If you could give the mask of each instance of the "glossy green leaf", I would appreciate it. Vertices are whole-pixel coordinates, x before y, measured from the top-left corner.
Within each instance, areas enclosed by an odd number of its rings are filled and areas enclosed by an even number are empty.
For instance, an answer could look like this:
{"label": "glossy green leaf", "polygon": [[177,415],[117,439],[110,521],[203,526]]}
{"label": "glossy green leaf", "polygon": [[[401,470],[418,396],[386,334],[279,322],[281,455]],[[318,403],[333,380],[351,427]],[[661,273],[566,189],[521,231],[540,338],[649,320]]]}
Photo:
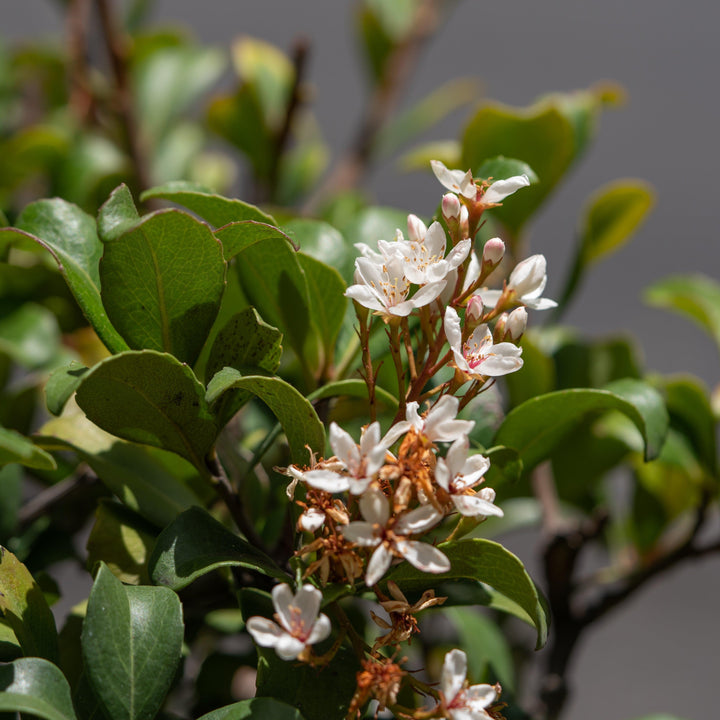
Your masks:
{"label": "glossy green leaf", "polygon": [[[520,606],[530,617],[537,631],[537,648],[543,647],[547,639],[549,618],[538,590],[524,568],[520,560],[498,543],[485,539],[474,538],[440,544],[439,549],[447,556],[451,564],[451,571],[433,576],[433,584],[447,580],[466,579],[477,580],[490,586]],[[396,582],[403,591],[417,591],[426,589],[428,576],[405,562],[389,572],[384,579]]]}
{"label": "glossy green leaf", "polygon": [[443,614],[447,616],[455,626],[460,642],[459,647],[466,653],[468,665],[468,676],[471,682],[484,680],[489,667],[495,677],[501,684],[504,690],[514,691],[515,685],[515,673],[513,657],[507,641],[495,623],[485,615],[473,609],[455,607],[446,609]]}
{"label": "glossy green leaf", "polygon": [[164,199],[181,205],[205,220],[217,228],[231,223],[250,220],[271,225],[277,225],[272,217],[252,205],[236,199],[229,199],[221,196],[202,186],[186,181],[173,181],[161,186],[150,189],[141,194],[141,200],[145,201],[149,199]]}
{"label": "glossy green leaf", "polygon": [[271,697],[257,697],[238,702],[203,715],[199,720],[292,720],[304,720],[302,714],[294,707]]}
{"label": "glossy green leaf", "polygon": [[0,610],[6,623],[13,631],[25,655],[41,657],[54,662],[58,654],[58,643],[55,622],[42,591],[25,566],[8,550],[0,546]]}
{"label": "glossy green leaf", "polygon": [[643,221],[654,204],[654,195],[651,188],[648,184],[638,180],[620,180],[604,186],[594,193],[584,211],[579,234],[579,245],[563,291],[560,296],[560,305],[566,305],[577,290],[588,267],[624,245]]}
{"label": "glossy green leaf", "polygon": [[171,355],[148,351],[129,351],[114,356],[97,364],[85,376],[76,393],[77,403],[92,422],[108,432],[122,438],[172,451],[185,458],[202,472],[206,472],[204,459],[216,440],[217,426],[204,398],[204,389],[190,369]]}
{"label": "glossy green leaf", "polygon": [[40,430],[42,437],[37,440],[45,447],[75,451],[88,464],[103,483],[126,505],[157,526],[163,527],[170,523],[178,514],[192,506],[201,504],[201,499],[188,487],[188,481],[196,476],[196,471],[184,460],[176,455],[152,447],[125,442],[107,433],[89,421],[76,407],[74,413],[68,413],[47,423]]}
{"label": "glossy green leaf", "polygon": [[62,672],[52,663],[37,657],[19,658],[10,664],[0,666],[0,712],[23,713],[46,720],[76,720],[72,702],[70,688]]}
{"label": "glossy green leaf", "polygon": [[477,172],[476,178],[481,179],[495,181],[502,180],[519,175],[526,175],[532,185],[538,183],[538,178],[532,168],[527,163],[520,160],[505,157],[501,155],[484,162]]}
{"label": "glossy green leaf", "polygon": [[314,258],[336,269],[348,285],[353,282],[354,262],[358,254],[357,249],[334,227],[327,222],[304,218],[297,218],[283,224],[283,229],[294,242],[301,252]]}
{"label": "glossy green leaf", "polygon": [[287,242],[294,250],[298,249],[292,239],[280,229],[270,224],[253,220],[246,220],[227,224],[214,233],[222,243],[224,256],[228,261],[243,251],[267,240],[273,239]]}
{"label": "glossy green leaf", "polygon": [[88,601],[87,614],[83,625],[82,646],[85,671],[104,712],[114,720],[152,720],[160,709],[173,679],[180,659],[184,628],[180,600],[174,592],[165,587],[125,586],[101,563]]}
{"label": "glossy green leaf", "polygon": [[655,283],[645,290],[645,302],[653,306],[675,311],[691,319],[703,328],[713,339],[720,349],[720,282],[712,278],[702,275],[692,276],[672,276]]}
{"label": "glossy green leaf", "polygon": [[311,404],[291,385],[280,378],[257,375],[244,376],[241,372],[233,368],[226,367],[214,376],[208,385],[207,394],[207,401],[212,407],[227,391],[237,389],[249,391],[266,404],[281,424],[288,440],[293,462],[303,465],[309,461],[307,446],[314,452],[323,454],[325,446],[325,438],[324,427]]}
{"label": "glossy green leaf", "polygon": [[578,421],[592,413],[598,414],[608,410],[618,410],[629,417],[641,433],[645,442],[645,456],[648,461],[657,456],[662,446],[668,425],[667,411],[659,393],[648,385],[640,381],[628,379],[611,383],[605,390],[587,389],[562,390],[533,398],[512,410],[506,417],[495,436],[495,442],[516,449],[519,453],[526,472],[534,467],[551,453],[573,428]]}
{"label": "glossy green leaf", "polygon": [[[319,388],[308,395],[308,400],[314,401],[329,398],[340,397],[344,396],[367,399],[367,385],[363,380],[357,379],[347,379],[328,383]],[[380,387],[375,387],[376,398],[389,409],[396,409],[399,403],[397,397]]]}
{"label": "glossy green leaf", "polygon": [[102,242],[110,242],[118,239],[121,235],[135,226],[140,218],[130,191],[125,184],[121,184],[111,193],[109,198],[101,207],[98,213],[97,226],[98,234]]}
{"label": "glossy green leaf", "polygon": [[205,224],[180,211],[168,210],[148,215],[131,229],[106,244],[101,266],[102,298],[109,317],[131,348],[163,351],[175,355],[179,360],[192,364],[197,358],[218,312],[224,287],[226,265],[222,253],[222,247]]}
{"label": "glossy green leaf", "polygon": [[156,529],[136,513],[117,502],[101,500],[95,513],[95,521],[87,541],[87,566],[92,569],[101,561],[105,562],[113,574],[126,584],[149,584],[148,563],[150,552],[155,542],[157,533]]}
{"label": "glossy green leaf", "polygon": [[30,370],[40,368],[49,364],[57,355],[60,342],[60,332],[57,321],[53,313],[43,306],[31,302],[27,302],[0,319],[0,353],[6,353],[17,363]]}
{"label": "glossy green leaf", "polygon": [[376,248],[378,239],[390,241],[395,237],[396,229],[401,229],[405,234],[407,226],[407,213],[393,208],[381,207],[370,207],[361,211],[342,227],[337,227],[351,245],[361,242],[368,244],[372,248]]}
{"label": "glossy green leaf", "polygon": [[264,553],[223,526],[202,508],[191,508],[177,517],[158,537],[149,560],[149,573],[154,583],[167,586],[177,591],[185,587],[201,576],[221,567],[232,566],[243,567],[279,579],[287,578],[286,574]]}
{"label": "glossy green leaf", "polygon": [[556,386],[555,369],[552,359],[541,350],[537,339],[531,331],[523,335],[521,342],[524,364],[520,371],[507,375],[505,379],[512,407],[516,406],[533,397],[551,392]]}
{"label": "glossy green leaf", "polygon": [[15,229],[0,230],[0,237],[15,240],[29,239],[35,241],[51,253],[80,307],[98,335],[111,352],[121,352],[128,347],[108,318],[100,297],[99,259],[102,253],[102,245],[97,235],[95,221],[77,207],[60,199],[56,198],[51,200],[41,200],[28,205],[18,218]]}
{"label": "glossy green leaf", "polygon": [[297,254],[300,265],[305,274],[309,291],[311,320],[317,331],[324,350],[326,367],[330,365],[334,359],[335,343],[342,325],[348,303],[347,299],[344,294],[347,287],[338,270],[302,252]]}
{"label": "glossy green leaf", "polygon": [[54,415],[60,415],[67,402],[76,390],[85,374],[90,370],[81,363],[73,360],[70,364],[56,369],[49,377],[45,387],[46,403],[49,411]]}
{"label": "glossy green leaf", "polygon": [[46,470],[54,470],[57,466],[55,460],[49,453],[37,446],[28,438],[13,430],[0,427],[0,465],[6,465],[10,463],[17,463],[29,467]]}

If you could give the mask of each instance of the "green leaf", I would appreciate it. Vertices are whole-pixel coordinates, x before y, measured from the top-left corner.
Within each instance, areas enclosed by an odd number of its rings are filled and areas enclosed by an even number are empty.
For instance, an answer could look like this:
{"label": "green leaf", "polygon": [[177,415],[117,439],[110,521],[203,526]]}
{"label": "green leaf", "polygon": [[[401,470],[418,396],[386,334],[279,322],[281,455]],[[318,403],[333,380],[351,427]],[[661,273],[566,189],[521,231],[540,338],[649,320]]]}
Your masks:
{"label": "green leaf", "polygon": [[30,370],[37,369],[46,366],[56,358],[60,343],[60,331],[54,314],[43,306],[31,302],[27,302],[0,319],[0,352],[8,354],[16,363]]}
{"label": "green leaf", "polygon": [[253,720],[300,720],[304,720],[299,711],[294,707],[270,697],[257,697],[235,703],[203,715],[199,720]]}
{"label": "green leaf", "polygon": [[514,663],[508,643],[496,624],[486,616],[473,609],[455,607],[445,609],[444,614],[454,623],[460,642],[460,648],[466,652],[468,667],[468,676],[471,681],[480,681],[484,679],[489,668],[505,690],[513,691],[516,686]]}
{"label": "green leaf", "polygon": [[224,257],[229,261],[242,251],[266,240],[273,239],[287,242],[296,252],[298,248],[290,237],[284,232],[273,225],[255,220],[246,220],[238,222],[231,222],[214,233],[223,246]]}
{"label": "green leaf", "polygon": [[[367,399],[367,385],[363,380],[357,379],[348,379],[328,383],[319,388],[308,395],[307,399],[313,401],[329,398],[345,396]],[[386,405],[390,409],[395,410],[398,406],[399,402],[396,396],[392,394],[380,387],[375,387],[376,398]]]}
{"label": "green leaf", "polygon": [[76,720],[69,686],[61,671],[52,663],[36,657],[18,659],[11,663],[0,666],[0,711],[25,713],[46,720]]}
{"label": "green leaf", "polygon": [[32,441],[13,430],[0,427],[0,466],[12,463],[18,463],[25,466],[45,470],[54,470],[57,466],[53,457],[44,450],[36,446]]}
{"label": "green leaf", "polygon": [[141,200],[146,201],[154,198],[167,200],[181,205],[202,218],[217,228],[232,223],[251,220],[269,225],[276,225],[274,218],[252,205],[236,199],[229,199],[221,196],[202,186],[186,181],[174,181],[150,189],[141,194]]}
{"label": "green leaf", "polygon": [[85,671],[104,712],[114,720],[152,720],[160,709],[173,679],[180,659],[183,636],[183,621],[180,600],[174,592],[164,587],[125,587],[105,565],[101,564],[88,600],[87,614],[83,625],[82,644]]}
{"label": "green leaf", "polygon": [[505,157],[501,155],[485,161],[477,172],[476,178],[495,181],[502,180],[515,176],[525,174],[528,178],[531,184],[537,184],[539,181],[537,176],[533,170],[527,163],[520,160]]}
{"label": "green leaf", "polygon": [[707,276],[699,275],[692,276],[676,276],[665,278],[647,288],[644,296],[647,303],[656,307],[672,310],[688,317],[706,330],[720,349],[720,282]]}
{"label": "green leaf", "polygon": [[404,231],[407,226],[407,213],[393,208],[381,207],[370,207],[361,211],[350,220],[346,226],[338,227],[348,243],[353,246],[357,243],[361,242],[369,244],[371,248],[376,248],[378,239],[391,240],[395,237],[396,229],[400,228]]}
{"label": "green leaf", "polygon": [[567,304],[579,286],[588,267],[624,245],[643,221],[654,204],[654,195],[651,188],[648,184],[638,180],[621,180],[607,184],[594,193],[584,211],[579,234],[579,245],[559,302],[563,306]]}
{"label": "green leaf", "polygon": [[130,191],[125,184],[121,184],[113,191],[108,199],[101,207],[98,213],[97,228],[100,239],[105,243],[116,240],[123,234],[137,224],[140,217],[138,213]]}
{"label": "green leaf", "polygon": [[225,282],[225,264],[221,246],[207,226],[182,211],[166,210],[145,217],[131,229],[106,244],[101,266],[102,298],[109,317],[131,348],[163,351],[175,355],[179,360],[192,364],[197,358],[218,312]]}
{"label": "green leaf", "polygon": [[[474,538],[440,544],[439,548],[447,557],[451,564],[451,570],[446,573],[434,575],[432,579],[435,584],[447,580],[469,579],[480,581],[490,586],[521,607],[531,619],[537,631],[537,649],[541,648],[547,640],[549,618],[540,594],[518,558],[496,542],[479,538]],[[406,561],[387,574],[385,580],[394,580],[403,591],[419,591],[427,588],[428,575],[414,568]]]}
{"label": "green leaf", "polygon": [[460,142],[454,140],[440,140],[427,142],[413,148],[402,156],[400,162],[401,169],[405,171],[427,171],[432,160],[438,160],[443,163],[449,168],[458,168],[462,163]]}
{"label": "green leaf", "polygon": [[76,451],[88,464],[103,483],[129,508],[136,511],[158,527],[164,527],[180,513],[192,506],[201,504],[201,500],[186,484],[197,475],[192,467],[180,457],[156,448],[124,442],[107,433],[89,421],[76,407],[75,412],[50,421],[40,431],[44,437],[38,439],[45,447]]}
{"label": "green leaf", "polygon": [[353,283],[354,263],[358,253],[355,247],[334,227],[327,222],[304,218],[297,218],[283,224],[283,229],[303,253],[312,257],[338,270],[344,281],[348,284]]}
{"label": "green leaf", "polygon": [[201,576],[221,567],[232,566],[243,567],[279,579],[286,579],[287,575],[265,554],[223,526],[203,509],[195,507],[180,514],[158,537],[150,557],[148,567],[153,583],[167,586],[177,591],[185,587]]}
{"label": "green leaf", "polygon": [[629,417],[641,433],[645,442],[645,459],[650,460],[657,456],[662,446],[668,425],[667,411],[659,393],[647,384],[637,380],[627,379],[611,383],[605,390],[587,389],[562,390],[532,398],[514,409],[508,414],[498,430],[494,440],[496,444],[506,445],[518,451],[526,472],[534,467],[552,452],[582,418],[608,410],[618,410]]}
{"label": "green leaf", "polygon": [[516,406],[533,397],[551,392],[556,387],[555,368],[552,359],[541,350],[535,334],[531,331],[523,335],[521,342],[524,364],[520,371],[510,374],[505,378],[510,398],[511,406]]}
{"label": "green leaf", "polygon": [[214,443],[218,428],[204,398],[204,389],[190,369],[171,355],[148,351],[127,351],[96,364],[84,377],[76,393],[77,402],[91,421],[108,432],[125,439],[169,450],[187,459],[202,473],[207,473],[204,459]]}
{"label": "green leaf", "polygon": [[334,358],[335,344],[346,312],[348,301],[344,294],[347,287],[339,272],[334,268],[302,252],[297,254],[300,265],[305,274],[309,291],[311,320],[318,332],[325,356],[325,366],[330,366]]}
{"label": "green leaf", "polygon": [[54,662],[57,658],[58,652],[57,633],[53,616],[49,608],[42,591],[25,566],[8,550],[0,546],[0,608],[5,622],[13,631],[23,651],[26,656],[38,656]]}
{"label": "green leaf", "polygon": [[77,361],[72,361],[69,365],[58,368],[49,377],[45,387],[46,401],[48,409],[52,414],[57,416],[61,414],[66,404],[82,381],[85,374],[90,370],[81,363]]}
{"label": "green leaf", "polygon": [[42,200],[32,203],[24,209],[16,223],[17,229],[0,229],[0,239],[7,238],[18,240],[29,239],[35,241],[51,253],[81,309],[103,342],[111,352],[120,352],[127,349],[127,345],[108,319],[100,297],[99,259],[102,253],[102,245],[97,235],[95,221],[76,206],[56,198],[51,200]]}
{"label": "green leaf", "polygon": [[148,566],[148,557],[156,539],[157,530],[133,511],[116,502],[101,499],[95,514],[95,521],[87,541],[87,567],[92,568],[101,561],[105,562],[113,574],[124,583],[136,585],[149,583]]}
{"label": "green leaf", "polygon": [[310,402],[299,393],[294,387],[278,377],[269,377],[258,375],[243,376],[241,372],[233,368],[226,367],[214,376],[208,385],[206,400],[212,407],[229,390],[239,389],[251,392],[266,404],[281,424],[288,440],[293,462],[303,465],[309,461],[307,446],[314,452],[323,454],[325,446],[325,438],[324,427]]}

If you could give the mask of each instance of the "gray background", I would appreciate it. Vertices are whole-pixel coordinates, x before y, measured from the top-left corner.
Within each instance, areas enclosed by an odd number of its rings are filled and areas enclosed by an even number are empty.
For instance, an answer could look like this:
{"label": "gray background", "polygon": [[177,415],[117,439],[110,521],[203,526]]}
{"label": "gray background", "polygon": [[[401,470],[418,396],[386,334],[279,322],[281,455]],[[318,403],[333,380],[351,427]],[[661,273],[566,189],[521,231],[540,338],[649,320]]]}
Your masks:
{"label": "gray background", "polygon": [[[629,104],[603,115],[598,141],[537,220],[533,230],[532,251],[546,254],[549,265],[548,297],[559,291],[581,205],[590,192],[617,177],[639,177],[651,182],[658,192],[656,209],[632,243],[597,268],[579,294],[566,319],[592,336],[622,329],[638,334],[650,370],[696,373],[713,387],[718,381],[718,355],[710,339],[683,319],[643,306],[641,292],[651,281],[672,273],[702,272],[718,278],[718,155],[717,40],[720,6],[713,2],[657,0],[581,0],[480,2],[462,1],[426,50],[406,97],[408,103],[455,75],[473,75],[481,79],[485,96],[511,104],[526,105],[545,92],[578,89],[607,78],[618,82],[628,90]],[[716,718],[719,633],[717,619],[719,558],[711,558],[677,571],[648,588],[598,626],[579,651],[573,674],[575,692],[565,717],[580,720],[628,720],[661,710],[692,720]],[[199,40],[225,47],[239,34],[255,35],[288,49],[298,33],[312,40],[309,76],[315,87],[315,106],[325,137],[335,149],[342,149],[352,136],[366,90],[351,22],[353,4],[339,0],[159,1],[156,20],[171,20],[192,28]],[[377,168],[371,178],[371,189],[383,204],[396,205],[423,215],[435,207],[441,190],[431,175],[398,176],[392,163]],[[2,33],[6,40],[62,33],[62,19],[48,0],[5,0]],[[463,115],[454,117],[430,137],[453,137],[462,123]],[[510,541],[510,546],[532,564],[528,543]]]}

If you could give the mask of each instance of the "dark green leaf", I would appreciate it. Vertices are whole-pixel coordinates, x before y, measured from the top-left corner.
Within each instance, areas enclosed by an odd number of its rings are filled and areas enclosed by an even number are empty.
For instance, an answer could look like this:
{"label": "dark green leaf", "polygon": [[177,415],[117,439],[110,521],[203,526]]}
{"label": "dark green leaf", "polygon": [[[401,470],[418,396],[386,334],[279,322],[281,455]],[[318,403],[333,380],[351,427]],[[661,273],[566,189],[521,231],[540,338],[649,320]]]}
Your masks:
{"label": "dark green leaf", "polygon": [[707,276],[697,275],[693,276],[675,276],[663,279],[647,288],[645,292],[645,301],[653,306],[673,310],[690,318],[706,330],[720,348],[720,282]]}
{"label": "dark green leaf", "polygon": [[69,365],[56,369],[49,377],[45,387],[46,403],[49,411],[54,415],[60,415],[69,399],[77,389],[84,375],[89,369],[81,363],[77,361],[72,361]]}
{"label": "dark green leaf", "polygon": [[18,659],[11,663],[0,666],[0,711],[25,713],[46,720],[76,720],[71,698],[70,688],[61,671],[52,663],[36,657]]}
{"label": "dark green leaf", "polygon": [[578,421],[591,413],[598,413],[609,410],[619,410],[631,419],[643,436],[645,443],[645,456],[648,460],[656,457],[660,450],[667,430],[668,420],[667,412],[661,397],[652,387],[640,381],[627,379],[612,383],[606,390],[584,389],[563,390],[536,397],[513,409],[504,420],[495,437],[495,442],[516,449],[519,453],[526,472],[546,458],[572,429]]}
{"label": "dark green leaf", "polygon": [[113,191],[108,199],[101,207],[98,214],[97,226],[98,234],[102,242],[110,242],[118,239],[121,235],[135,226],[140,218],[131,193],[125,184],[121,184]]}
{"label": "dark green leaf", "polygon": [[530,332],[523,335],[521,342],[524,364],[520,371],[508,375],[505,379],[510,397],[511,406],[516,406],[533,397],[551,392],[556,387],[555,368],[552,359],[545,354],[536,342],[533,334]]}
{"label": "dark green leaf", "polygon": [[164,587],[125,587],[105,565],[101,564],[90,595],[82,635],[82,645],[85,671],[105,713],[114,720],[152,720],[160,709],[180,661],[183,636],[183,621],[180,600],[174,592]]}
{"label": "dark green leaf", "polygon": [[292,706],[270,697],[256,697],[232,704],[203,715],[198,720],[304,720],[299,711]]}
{"label": "dark green leaf", "polygon": [[175,181],[147,190],[141,196],[141,200],[145,201],[152,198],[165,199],[183,206],[199,216],[217,228],[232,223],[250,220],[270,225],[277,225],[274,219],[254,206],[236,199],[229,199],[214,193],[210,190],[196,184],[184,181]]}
{"label": "dark green leaf", "polygon": [[207,472],[204,461],[216,438],[217,428],[204,398],[204,389],[190,369],[172,356],[152,351],[129,351],[114,356],[97,364],[85,375],[76,395],[77,402],[91,421],[108,432],[125,439],[154,446],[174,452],[190,461],[202,473]]}
{"label": "dark green leaf", "polygon": [[242,251],[266,240],[273,239],[287,242],[295,251],[299,249],[288,235],[280,229],[270,224],[253,220],[246,220],[227,224],[214,233],[223,246],[224,257],[229,261]]}
{"label": "dark green leaf", "polygon": [[212,406],[229,390],[239,389],[248,391],[255,395],[267,405],[281,424],[289,443],[293,462],[301,464],[309,462],[307,446],[314,452],[323,454],[325,446],[324,428],[311,404],[292,386],[280,378],[257,375],[243,376],[237,369],[226,367],[214,376],[208,385],[207,394],[207,402]]}
{"label": "dark green leaf", "polygon": [[[477,580],[490,586],[521,607],[531,619],[537,631],[537,649],[546,643],[549,618],[538,590],[524,568],[520,560],[498,543],[486,539],[475,538],[440,544],[439,548],[450,560],[451,568],[449,572],[432,576],[433,584],[447,580],[466,579]],[[414,568],[405,562],[387,574],[385,579],[395,581],[403,591],[415,591],[427,588],[428,575]]]}
{"label": "dark green leaf", "polygon": [[39,656],[54,662],[57,658],[58,652],[57,633],[53,616],[41,590],[25,566],[11,552],[0,546],[0,609],[7,624],[13,631],[26,656]]}
{"label": "dark green leaf", "polygon": [[0,467],[0,543],[4,543],[15,534],[18,523],[18,514],[23,501],[24,475],[22,468],[19,464],[11,464]]}
{"label": "dark green leaf", "polygon": [[0,236],[16,240],[31,239],[49,251],[57,263],[82,311],[93,326],[98,335],[111,352],[122,352],[128,346],[108,319],[100,297],[99,259],[102,253],[102,245],[97,235],[95,221],[77,207],[58,198],[50,200],[40,200],[26,207],[16,222],[17,229],[0,230]]}
{"label": "dark green leaf", "polygon": [[192,364],[197,358],[217,314],[224,288],[225,268],[221,246],[206,225],[178,210],[166,210],[147,216],[131,229],[106,244],[101,266],[102,298],[110,319],[131,348],[163,351],[175,355],[179,360]]}
{"label": "dark green leaf", "polygon": [[[357,379],[349,379],[331,382],[324,385],[308,395],[308,400],[314,401],[329,398],[345,396],[354,397],[363,399],[367,399],[367,385],[363,380]],[[386,405],[390,409],[396,409],[398,405],[398,398],[380,387],[375,387],[376,398]]]}
{"label": "dark green leaf", "polygon": [[159,536],[149,559],[149,572],[154,583],[167,586],[177,591],[185,587],[199,577],[221,567],[230,566],[244,567],[278,579],[287,578],[286,574],[265,554],[233,533],[217,521],[206,511],[200,508],[191,508],[178,516]]}
{"label": "dark green leaf", "polygon": [[28,467],[46,470],[54,470],[57,466],[53,457],[44,450],[36,446],[32,441],[13,430],[0,427],[0,466],[12,463],[18,463]]}

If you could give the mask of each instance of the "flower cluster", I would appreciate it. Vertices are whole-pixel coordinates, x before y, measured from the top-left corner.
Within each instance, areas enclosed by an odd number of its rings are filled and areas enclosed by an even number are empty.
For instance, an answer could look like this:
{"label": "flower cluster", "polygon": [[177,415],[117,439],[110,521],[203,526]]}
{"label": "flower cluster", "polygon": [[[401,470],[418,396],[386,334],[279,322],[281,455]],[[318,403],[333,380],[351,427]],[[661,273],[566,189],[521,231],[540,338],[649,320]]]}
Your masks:
{"label": "flower cluster", "polygon": [[[328,430],[332,454],[305,467],[290,466],[285,472],[292,478],[287,494],[303,509],[296,525],[306,541],[295,554],[303,570],[303,582],[294,595],[287,584],[275,587],[272,596],[278,623],[262,617],[250,617],[246,626],[259,646],[273,647],[281,658],[321,663],[309,647],[330,637],[330,620],[319,612],[323,595],[318,588],[333,583],[354,585],[361,579],[374,592],[388,619],[372,614],[373,619],[384,632],[361,658],[351,716],[373,697],[381,707],[393,705],[406,673],[395,659],[401,644],[419,631],[415,614],[445,601],[429,588],[416,603],[410,603],[392,579],[380,583],[395,563],[405,561],[421,572],[438,575],[452,570],[449,558],[433,540],[456,536],[462,520],[502,516],[492,489],[482,486],[491,460],[471,450],[470,436],[475,422],[458,416],[464,407],[496,378],[519,370],[523,364],[519,343],[528,322],[527,310],[552,308],[556,303],[541,296],[547,281],[545,257],[537,254],[518,263],[498,290],[485,286],[507,264],[505,245],[499,237],[487,240],[481,249],[473,247],[483,213],[530,183],[525,174],[491,182],[433,161],[433,173],[448,191],[442,202],[442,219],[427,226],[415,214],[407,217],[407,236],[399,229],[391,241],[379,240],[376,247],[358,243],[359,256],[355,264],[355,282],[345,292],[355,303],[372,421],[362,429],[359,442],[333,421]],[[493,705],[499,696],[500,686],[467,685],[465,654],[453,649],[446,657],[436,707],[422,716],[460,720],[480,720],[499,716]],[[382,319],[397,380],[399,408],[384,436],[375,405],[377,366],[370,354],[370,337],[375,316]],[[384,645],[397,647],[392,659],[378,652]],[[340,646],[346,626],[333,646]]]}

